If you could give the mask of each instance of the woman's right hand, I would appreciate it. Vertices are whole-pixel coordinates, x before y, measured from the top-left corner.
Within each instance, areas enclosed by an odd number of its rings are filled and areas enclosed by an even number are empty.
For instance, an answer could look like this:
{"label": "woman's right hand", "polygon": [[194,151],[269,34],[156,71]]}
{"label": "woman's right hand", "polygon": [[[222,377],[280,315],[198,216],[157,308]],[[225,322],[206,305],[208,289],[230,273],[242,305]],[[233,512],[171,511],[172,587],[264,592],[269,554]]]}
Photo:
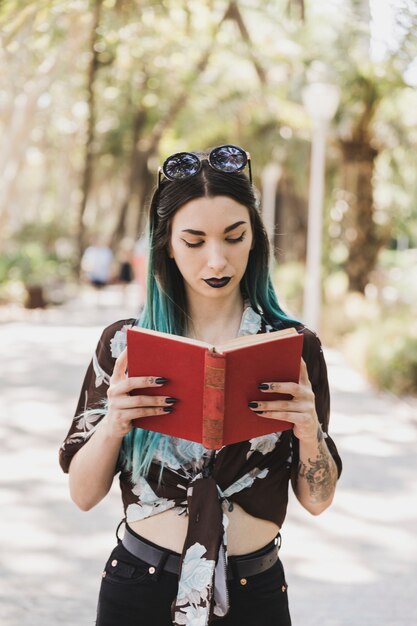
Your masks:
{"label": "woman's right hand", "polygon": [[164,383],[156,383],[157,377],[128,377],[126,373],[127,365],[127,349],[125,349],[116,360],[108,391],[108,411],[106,419],[110,432],[113,436],[123,438],[133,427],[131,421],[142,417],[166,414],[172,411],[175,400],[170,397],[167,403],[167,396],[129,395],[132,390],[153,387],[161,387]]}

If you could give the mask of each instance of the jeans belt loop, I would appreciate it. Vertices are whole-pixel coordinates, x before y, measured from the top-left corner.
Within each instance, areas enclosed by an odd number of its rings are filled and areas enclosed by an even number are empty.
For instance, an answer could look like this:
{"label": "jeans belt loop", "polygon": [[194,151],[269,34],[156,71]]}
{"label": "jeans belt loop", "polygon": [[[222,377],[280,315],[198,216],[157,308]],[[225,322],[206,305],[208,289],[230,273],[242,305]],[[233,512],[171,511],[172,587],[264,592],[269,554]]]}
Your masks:
{"label": "jeans belt loop", "polygon": [[154,572],[153,576],[156,580],[158,579],[160,574],[164,569],[169,556],[169,552],[163,552]]}

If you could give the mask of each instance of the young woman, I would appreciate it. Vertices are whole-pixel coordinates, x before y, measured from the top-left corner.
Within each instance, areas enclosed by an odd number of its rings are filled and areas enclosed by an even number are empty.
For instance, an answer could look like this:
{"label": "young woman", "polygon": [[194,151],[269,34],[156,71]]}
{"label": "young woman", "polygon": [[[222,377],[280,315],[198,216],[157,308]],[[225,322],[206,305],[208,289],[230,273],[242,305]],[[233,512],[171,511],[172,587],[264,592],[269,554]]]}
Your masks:
{"label": "young woman", "polygon": [[[86,375],[75,417],[60,453],[61,467],[69,473],[71,497],[82,510],[90,510],[108,493],[115,474],[119,473],[125,516],[125,531],[104,567],[96,626],[204,626],[215,621],[224,626],[290,626],[285,574],[278,553],[281,527],[286,513],[289,481],[300,503],[315,516],[331,504],[341,464],[335,445],[327,433],[329,416],[329,394],[326,367],[319,338],[301,324],[288,317],[278,304],[269,273],[269,248],[252,184],[249,155],[239,147],[227,145],[202,153],[180,153],[167,158],[159,174],[159,181],[150,206],[150,243],[147,300],[140,318],[118,321],[104,330]],[[304,335],[302,364],[299,384],[265,380],[260,386],[266,398],[250,407],[266,418],[292,422],[292,429],[224,447],[215,453],[196,443],[131,427],[133,419],[165,413],[167,421],[180,399],[165,395],[163,372],[150,372],[148,377],[127,378],[126,329],[134,324],[217,344],[240,335],[268,332],[291,326]],[[160,396],[130,395],[131,390],[159,387]],[[268,393],[276,390],[290,395],[291,400],[268,400]],[[248,167],[249,179],[243,170]]]}

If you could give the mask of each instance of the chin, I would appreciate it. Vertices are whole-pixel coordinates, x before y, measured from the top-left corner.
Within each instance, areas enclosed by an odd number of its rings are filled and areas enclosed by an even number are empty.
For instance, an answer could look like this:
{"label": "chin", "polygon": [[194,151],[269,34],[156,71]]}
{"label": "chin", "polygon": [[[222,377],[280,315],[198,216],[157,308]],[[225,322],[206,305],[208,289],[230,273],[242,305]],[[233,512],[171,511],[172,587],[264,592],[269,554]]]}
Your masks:
{"label": "chin", "polygon": [[236,282],[232,281],[224,287],[220,288],[215,288],[208,286],[204,290],[204,296],[211,298],[221,298],[225,296],[230,296],[237,290]]}

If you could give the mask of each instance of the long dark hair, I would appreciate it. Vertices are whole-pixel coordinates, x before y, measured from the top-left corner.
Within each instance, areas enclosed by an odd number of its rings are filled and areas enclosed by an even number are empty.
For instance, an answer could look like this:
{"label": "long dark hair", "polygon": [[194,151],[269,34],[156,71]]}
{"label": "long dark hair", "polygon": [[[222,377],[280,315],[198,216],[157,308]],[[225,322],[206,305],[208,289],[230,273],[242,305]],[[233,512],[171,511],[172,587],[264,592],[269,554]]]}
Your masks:
{"label": "long dark hair", "polygon": [[[241,282],[241,291],[244,299],[248,301],[253,309],[262,315],[265,322],[275,328],[283,327],[298,322],[286,315],[279,305],[273,286],[269,269],[270,254],[268,238],[258,208],[258,203],[253,187],[244,173],[222,173],[216,171],[203,161],[202,168],[197,175],[182,181],[162,180],[158,189],[154,193],[149,208],[149,253],[146,303],[141,315],[136,323],[138,326],[179,335],[186,333],[188,314],[186,296],[183,279],[174,260],[169,257],[169,248],[172,218],[177,210],[193,199],[205,197],[228,196],[248,208],[253,235],[253,247],[250,252],[247,267]],[[126,469],[132,472],[132,477],[135,482],[142,476],[147,474],[156,450],[161,450],[160,459],[164,457],[169,441],[166,435],[135,428],[124,437],[121,453],[121,458]]]}
{"label": "long dark hair", "polygon": [[254,310],[262,314],[267,323],[274,327],[296,321],[286,315],[279,305],[273,288],[269,270],[270,253],[268,238],[258,208],[258,203],[253,187],[244,173],[221,173],[212,168],[204,160],[201,170],[197,175],[182,181],[171,181],[164,179],[152,197],[149,214],[150,236],[150,245],[147,294],[144,310],[138,322],[140,326],[181,335],[186,331],[188,314],[184,282],[175,262],[168,254],[171,231],[171,221],[176,211],[191,200],[204,197],[228,196],[247,207],[253,234],[253,246],[250,252],[247,267],[241,282],[242,294]]}

